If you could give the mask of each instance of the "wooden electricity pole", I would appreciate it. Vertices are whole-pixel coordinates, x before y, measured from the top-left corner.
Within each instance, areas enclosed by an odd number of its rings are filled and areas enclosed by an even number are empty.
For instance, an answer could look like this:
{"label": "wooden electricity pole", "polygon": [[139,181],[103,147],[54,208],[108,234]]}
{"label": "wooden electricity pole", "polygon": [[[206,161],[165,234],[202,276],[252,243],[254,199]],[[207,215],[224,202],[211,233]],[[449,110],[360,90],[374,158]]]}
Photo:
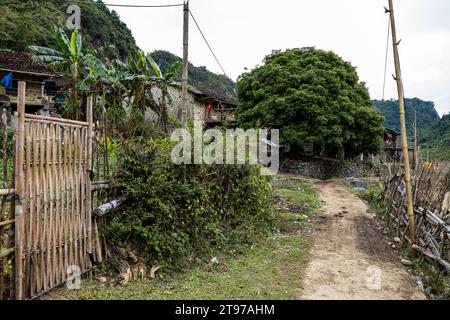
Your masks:
{"label": "wooden electricity pole", "polygon": [[189,1],[184,2],[184,10],[183,8],[184,13],[183,32],[183,58],[182,81],[182,100],[181,107],[178,112],[178,119],[180,123],[181,127],[186,128],[186,123],[188,111],[188,68],[189,64],[188,59],[189,32]]}
{"label": "wooden electricity pole", "polygon": [[[411,245],[415,244],[415,222],[413,204],[411,182],[409,154],[405,120],[405,114],[404,95],[398,47],[399,43],[397,40],[396,28],[393,4],[393,0],[389,0],[389,9],[388,11],[390,15],[392,34],[395,68],[396,75],[395,78],[397,85],[399,102],[400,116],[400,123],[402,139],[402,147],[404,166],[405,181],[407,197],[407,212],[409,219],[409,224]],[[415,252],[413,249],[413,256],[415,257]]]}
{"label": "wooden electricity pole", "polygon": [[418,163],[418,152],[417,135],[417,111],[415,111],[414,118],[414,153],[413,162],[414,160],[413,167],[415,169],[417,169]]}

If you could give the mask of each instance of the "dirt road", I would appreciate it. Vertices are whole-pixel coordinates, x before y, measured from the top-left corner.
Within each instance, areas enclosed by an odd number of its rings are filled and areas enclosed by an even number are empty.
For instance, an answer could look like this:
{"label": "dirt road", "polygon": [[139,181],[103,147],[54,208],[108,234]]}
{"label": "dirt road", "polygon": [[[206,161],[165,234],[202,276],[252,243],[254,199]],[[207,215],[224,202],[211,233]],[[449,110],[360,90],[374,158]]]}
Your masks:
{"label": "dirt road", "polygon": [[360,299],[368,300],[389,299],[426,299],[425,295],[409,280],[409,275],[404,266],[400,264],[400,257],[387,242],[391,241],[380,230],[372,214],[368,213],[366,204],[351,193],[337,180],[330,181],[313,181],[319,193],[323,206],[318,215],[318,220],[314,234],[314,241],[311,251],[310,262],[305,272],[301,299],[343,299],[347,300]]}

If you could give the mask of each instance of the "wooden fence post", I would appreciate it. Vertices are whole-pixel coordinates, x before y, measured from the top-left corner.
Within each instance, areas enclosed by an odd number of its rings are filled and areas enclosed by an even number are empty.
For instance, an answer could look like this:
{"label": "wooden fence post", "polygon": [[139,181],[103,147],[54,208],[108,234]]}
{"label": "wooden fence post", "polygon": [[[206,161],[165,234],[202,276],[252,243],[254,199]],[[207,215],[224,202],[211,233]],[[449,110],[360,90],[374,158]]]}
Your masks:
{"label": "wooden fence post", "polygon": [[23,166],[24,138],[25,108],[26,90],[26,86],[25,82],[18,82],[18,118],[16,132],[16,138],[15,177],[15,188],[16,192],[15,209],[15,287],[15,295],[17,300],[21,300],[23,297],[23,259],[22,261],[24,236],[23,233],[23,208],[22,199],[24,195]]}
{"label": "wooden fence post", "polygon": [[[93,133],[93,96],[91,95],[87,98],[86,117],[88,124],[88,135],[87,158],[87,180],[87,185],[91,183],[90,175],[92,171],[92,167]],[[87,199],[86,209],[87,229],[88,233],[87,246],[87,252],[92,255],[93,252],[92,247],[92,220],[91,216],[92,210],[92,197],[91,188],[88,186],[87,189],[86,195]]]}

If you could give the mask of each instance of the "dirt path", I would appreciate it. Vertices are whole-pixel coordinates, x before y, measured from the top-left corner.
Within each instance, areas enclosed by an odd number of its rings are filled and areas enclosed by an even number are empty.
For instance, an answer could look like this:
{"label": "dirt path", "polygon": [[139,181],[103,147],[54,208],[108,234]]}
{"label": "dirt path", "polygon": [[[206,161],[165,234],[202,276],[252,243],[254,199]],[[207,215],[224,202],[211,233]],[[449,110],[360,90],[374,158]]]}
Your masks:
{"label": "dirt path", "polygon": [[344,299],[348,300],[359,299],[369,300],[388,299],[427,299],[409,279],[409,275],[404,266],[400,264],[400,256],[388,245],[389,240],[380,230],[372,214],[368,213],[366,204],[351,193],[337,180],[331,181],[313,181],[319,193],[323,206],[318,215],[318,220],[314,234],[314,243],[311,251],[310,262],[305,272],[301,299]]}

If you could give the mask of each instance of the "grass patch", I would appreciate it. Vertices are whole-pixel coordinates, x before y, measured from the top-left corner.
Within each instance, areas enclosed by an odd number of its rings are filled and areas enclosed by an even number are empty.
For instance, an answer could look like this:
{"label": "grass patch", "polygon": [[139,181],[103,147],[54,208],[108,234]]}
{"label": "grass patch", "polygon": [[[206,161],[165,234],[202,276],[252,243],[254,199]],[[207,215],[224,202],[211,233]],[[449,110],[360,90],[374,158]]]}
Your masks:
{"label": "grass patch", "polygon": [[450,300],[450,277],[446,275],[435,267],[421,260],[414,260],[414,266],[416,273],[420,275],[424,282],[425,292],[430,299],[435,300]]}
{"label": "grass patch", "polygon": [[[283,223],[289,226],[288,233],[282,230],[272,237],[264,239],[247,248],[239,255],[226,255],[218,256],[219,264],[212,264],[208,261],[201,261],[195,268],[183,273],[160,274],[162,277],[152,280],[136,281],[120,286],[101,285],[96,281],[83,281],[81,290],[75,291],[62,288],[45,295],[42,299],[119,300],[178,300],[182,299],[197,300],[221,299],[226,300],[242,299],[269,300],[291,300],[300,298],[303,271],[308,261],[308,253],[311,240],[301,232],[311,227],[309,220],[315,213],[319,205],[318,197],[312,185],[308,182],[276,178],[274,185],[274,207],[277,214],[279,229]],[[297,212],[290,210],[306,204],[310,205],[310,210],[306,212]]]}
{"label": "grass patch", "polygon": [[101,286],[96,282],[90,281],[84,282],[80,291],[69,291],[64,289],[50,294],[47,298],[93,300],[178,300],[183,299],[196,300],[223,299],[227,300],[238,299],[259,299],[263,300],[274,299],[298,299],[301,279],[300,275],[306,261],[306,255],[309,241],[297,236],[278,236],[250,250],[240,257],[220,259],[220,265],[199,267],[184,274],[168,275],[161,279],[131,282],[122,286]]}

